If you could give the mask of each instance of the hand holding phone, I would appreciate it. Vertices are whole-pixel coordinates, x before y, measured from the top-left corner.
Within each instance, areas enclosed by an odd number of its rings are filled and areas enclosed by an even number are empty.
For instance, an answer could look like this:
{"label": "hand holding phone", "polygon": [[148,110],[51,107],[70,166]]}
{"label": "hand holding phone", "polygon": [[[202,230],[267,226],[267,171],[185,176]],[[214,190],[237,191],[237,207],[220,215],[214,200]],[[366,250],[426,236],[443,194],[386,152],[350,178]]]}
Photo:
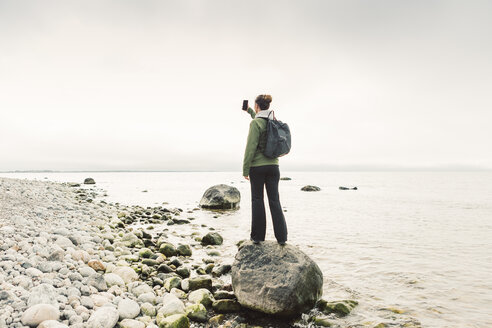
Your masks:
{"label": "hand holding phone", "polygon": [[243,100],[242,110],[245,111],[248,109],[248,100]]}

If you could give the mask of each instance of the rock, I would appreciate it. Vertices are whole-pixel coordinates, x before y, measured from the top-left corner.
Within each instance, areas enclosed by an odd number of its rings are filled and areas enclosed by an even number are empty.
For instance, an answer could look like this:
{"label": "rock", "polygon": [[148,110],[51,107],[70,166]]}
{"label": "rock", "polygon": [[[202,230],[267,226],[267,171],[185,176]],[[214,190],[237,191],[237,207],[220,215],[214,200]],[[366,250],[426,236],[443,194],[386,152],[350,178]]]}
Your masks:
{"label": "rock", "polygon": [[48,261],[62,261],[64,260],[64,256],[65,254],[63,250],[59,249],[54,251],[47,257]]}
{"label": "rock", "polygon": [[211,292],[207,289],[203,288],[192,291],[192,292],[189,293],[188,298],[189,301],[196,304],[197,303],[203,304],[204,306],[208,308],[212,306],[213,301],[215,301],[213,296]]}
{"label": "rock", "polygon": [[167,316],[175,314],[181,314],[185,313],[185,307],[183,302],[178,298],[174,295],[168,293],[164,295],[162,304],[164,305],[158,310],[158,314],[162,314],[163,316]]}
{"label": "rock", "polygon": [[159,248],[159,252],[163,254],[167,257],[175,256],[177,253],[177,251],[175,247],[170,243],[164,242],[166,243],[162,243]]}
{"label": "rock", "polygon": [[139,252],[139,256],[142,258],[147,258],[147,259],[152,257],[153,253],[149,248],[141,248]]}
{"label": "rock", "polygon": [[152,317],[156,316],[156,314],[157,312],[155,307],[150,303],[143,303],[140,308],[143,315]]}
{"label": "rock", "polygon": [[176,269],[176,273],[183,278],[188,278],[190,275],[190,269],[186,267],[181,267]]}
{"label": "rock", "polygon": [[47,321],[43,321],[37,328],[68,328],[68,326],[58,321],[54,320],[45,320]]}
{"label": "rock", "polygon": [[108,289],[108,287],[103,275],[97,273],[90,276],[87,281],[87,285],[90,286],[94,287],[99,291],[107,291]]}
{"label": "rock", "polygon": [[225,264],[214,268],[212,271],[212,275],[215,277],[218,277],[223,275],[229,273],[231,269],[231,265],[229,264]]}
{"label": "rock", "polygon": [[38,286],[33,288],[30,292],[28,301],[27,303],[28,307],[38,304],[50,304],[58,308],[58,303],[57,299],[58,295],[55,288],[49,284],[43,283]]}
{"label": "rock", "polygon": [[231,270],[232,286],[237,299],[242,306],[265,313],[288,317],[298,315],[311,309],[322,295],[323,275],[317,264],[295,246],[288,244],[282,246],[274,241],[265,241],[257,245],[249,241],[242,243],[236,256]]}
{"label": "rock", "polygon": [[341,316],[345,316],[349,314],[358,304],[358,302],[353,300],[346,300],[331,302],[329,302],[323,299],[321,299],[317,302],[316,307],[324,313],[327,314],[335,313]]}
{"label": "rock", "polygon": [[223,239],[221,235],[219,233],[215,232],[211,232],[202,237],[201,244],[205,246],[206,245],[220,245],[223,243]]}
{"label": "rock", "polygon": [[121,238],[121,242],[124,246],[129,247],[143,247],[145,246],[142,240],[137,237],[134,233],[130,232],[126,234]]}
{"label": "rock", "polygon": [[106,267],[100,260],[97,260],[93,259],[95,260],[91,260],[86,264],[90,267],[96,271],[105,271]]}
{"label": "rock", "polygon": [[358,188],[356,187],[347,187],[341,186],[340,185],[339,190],[358,190]]}
{"label": "rock", "polygon": [[223,314],[219,314],[219,315],[214,316],[209,319],[208,323],[213,327],[215,327],[219,325],[224,321],[225,317]]}
{"label": "rock", "polygon": [[121,277],[126,284],[130,283],[134,281],[137,281],[139,278],[138,274],[132,268],[124,266],[120,267],[118,267],[113,270],[113,273]]}
{"label": "rock", "polygon": [[96,183],[94,179],[92,178],[87,178],[84,180],[84,184],[94,184]]}
{"label": "rock", "polygon": [[113,273],[109,273],[104,275],[104,278],[108,287],[117,286],[121,286],[121,287],[125,286],[125,282],[124,281],[119,275]]}
{"label": "rock", "polygon": [[137,317],[140,312],[140,307],[138,303],[132,300],[128,299],[121,299],[118,304],[118,309],[120,321],[122,319],[132,319],[136,317]]}
{"label": "rock", "polygon": [[334,326],[334,322],[329,318],[325,317],[321,317],[315,316],[312,321],[316,326],[325,327],[330,327]]}
{"label": "rock", "polygon": [[192,255],[192,251],[190,246],[188,245],[178,245],[177,249],[177,253],[182,256],[190,256]]}
{"label": "rock", "polygon": [[217,300],[213,302],[212,306],[214,310],[215,311],[219,313],[226,313],[237,312],[241,310],[241,306],[236,300],[228,299],[223,299],[221,300]]}
{"label": "rock", "polygon": [[281,177],[280,180],[287,181],[293,180],[289,177]]}
{"label": "rock", "polygon": [[309,191],[307,192],[316,191],[320,191],[321,189],[319,187],[311,185],[307,185],[301,188],[302,191]]}
{"label": "rock", "polygon": [[216,300],[223,299],[235,299],[236,297],[233,292],[226,291],[224,290],[219,290],[221,291],[216,291],[213,296]]}
{"label": "rock", "polygon": [[182,279],[178,277],[169,277],[171,278],[167,278],[164,282],[164,287],[168,292],[173,288],[179,288],[181,285],[181,281]]}
{"label": "rock", "polygon": [[144,283],[138,283],[138,285],[134,286],[133,285],[130,289],[130,292],[134,294],[137,298],[141,295],[145,294],[150,293],[154,294],[154,291],[148,284]]}
{"label": "rock", "polygon": [[188,317],[184,314],[176,314],[165,317],[160,313],[159,313],[156,318],[156,322],[158,323],[159,327],[160,328],[188,328],[190,325]]}
{"label": "rock", "polygon": [[206,190],[200,202],[200,207],[208,209],[238,209],[240,201],[240,193],[238,189],[234,187],[223,184],[219,184],[211,187]]}
{"label": "rock", "polygon": [[201,275],[201,276],[194,277],[189,279],[188,282],[188,289],[191,291],[203,288],[205,288],[209,290],[212,290],[212,280],[210,276],[205,275]]}
{"label": "rock", "polygon": [[104,306],[95,311],[90,317],[87,323],[87,328],[113,328],[117,324],[119,317],[119,313],[114,307]]}
{"label": "rock", "polygon": [[36,327],[44,321],[49,320],[58,320],[60,316],[60,312],[57,308],[50,304],[37,304],[28,308],[23,314],[21,318],[21,322],[25,325],[32,327]]}
{"label": "rock", "polygon": [[142,322],[137,320],[129,319],[125,319],[120,322],[119,323],[119,328],[145,328],[145,323]]}
{"label": "rock", "polygon": [[197,303],[199,304],[193,304],[186,307],[185,312],[188,318],[193,321],[202,322],[206,322],[207,320],[207,310],[203,304]]}

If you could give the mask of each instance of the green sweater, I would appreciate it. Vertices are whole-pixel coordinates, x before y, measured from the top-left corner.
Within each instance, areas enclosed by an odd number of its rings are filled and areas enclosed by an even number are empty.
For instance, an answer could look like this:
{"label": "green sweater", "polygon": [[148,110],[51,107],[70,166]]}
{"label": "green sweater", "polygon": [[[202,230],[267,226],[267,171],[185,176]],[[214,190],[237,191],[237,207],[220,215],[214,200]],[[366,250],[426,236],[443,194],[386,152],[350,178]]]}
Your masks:
{"label": "green sweater", "polygon": [[259,118],[255,118],[256,114],[252,108],[248,107],[247,111],[253,119],[250,124],[246,147],[244,155],[243,166],[243,176],[249,176],[249,171],[250,167],[254,167],[268,165],[278,165],[278,158],[272,159],[267,157],[263,155],[263,150],[265,145],[266,139],[266,131],[267,123],[265,119]]}

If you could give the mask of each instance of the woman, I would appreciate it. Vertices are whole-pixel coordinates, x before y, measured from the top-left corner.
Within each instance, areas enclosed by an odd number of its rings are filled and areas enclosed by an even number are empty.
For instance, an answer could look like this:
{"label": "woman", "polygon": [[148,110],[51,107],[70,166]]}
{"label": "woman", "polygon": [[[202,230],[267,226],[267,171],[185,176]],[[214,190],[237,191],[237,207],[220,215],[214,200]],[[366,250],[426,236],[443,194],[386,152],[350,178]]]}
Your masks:
{"label": "woman", "polygon": [[269,108],[272,98],[270,95],[259,95],[255,101],[255,109],[250,108],[246,109],[253,119],[250,124],[249,132],[243,162],[243,176],[250,181],[251,188],[252,210],[252,222],[250,239],[256,244],[265,240],[266,228],[266,218],[264,202],[264,187],[266,187],[275,236],[279,244],[284,245],[287,239],[287,228],[281,205],[279,199],[278,187],[280,176],[278,158],[271,159],[263,155],[263,151],[266,143],[266,136],[267,120],[273,118],[273,113],[269,116],[271,112]]}

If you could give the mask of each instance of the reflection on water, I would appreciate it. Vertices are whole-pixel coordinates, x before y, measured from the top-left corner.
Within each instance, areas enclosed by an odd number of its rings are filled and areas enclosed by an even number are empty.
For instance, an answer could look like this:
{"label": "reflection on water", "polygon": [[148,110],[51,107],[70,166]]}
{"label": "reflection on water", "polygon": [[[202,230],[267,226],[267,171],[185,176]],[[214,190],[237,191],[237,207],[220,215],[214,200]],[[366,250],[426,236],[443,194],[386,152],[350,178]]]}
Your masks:
{"label": "reflection on water", "polygon": [[[463,172],[459,173],[429,173],[282,172],[282,176],[289,176],[293,180],[280,182],[280,199],[284,209],[288,227],[288,242],[298,246],[318,263],[324,275],[324,299],[335,300],[348,298],[358,300],[359,306],[341,323],[371,327],[379,323],[421,322],[423,327],[492,327],[492,287],[489,282],[492,272],[492,173]],[[181,207],[186,215],[196,217],[195,223],[206,224],[215,228],[225,237],[222,253],[228,255],[232,262],[236,249],[235,242],[249,237],[251,208],[249,184],[238,172],[150,172],[146,173],[74,173],[2,174],[2,176],[47,179],[58,181],[81,181],[89,175],[95,179],[98,187],[108,191],[107,201],[153,206],[168,202],[170,207]],[[221,183],[231,184],[240,190],[242,198],[239,210],[218,215],[210,211],[195,211],[192,215],[185,212],[197,206],[204,191],[212,185]],[[303,192],[299,189],[307,183],[321,187],[321,192]],[[274,240],[271,221],[267,221],[267,239]],[[358,186],[358,191],[340,191],[338,186]]]}

